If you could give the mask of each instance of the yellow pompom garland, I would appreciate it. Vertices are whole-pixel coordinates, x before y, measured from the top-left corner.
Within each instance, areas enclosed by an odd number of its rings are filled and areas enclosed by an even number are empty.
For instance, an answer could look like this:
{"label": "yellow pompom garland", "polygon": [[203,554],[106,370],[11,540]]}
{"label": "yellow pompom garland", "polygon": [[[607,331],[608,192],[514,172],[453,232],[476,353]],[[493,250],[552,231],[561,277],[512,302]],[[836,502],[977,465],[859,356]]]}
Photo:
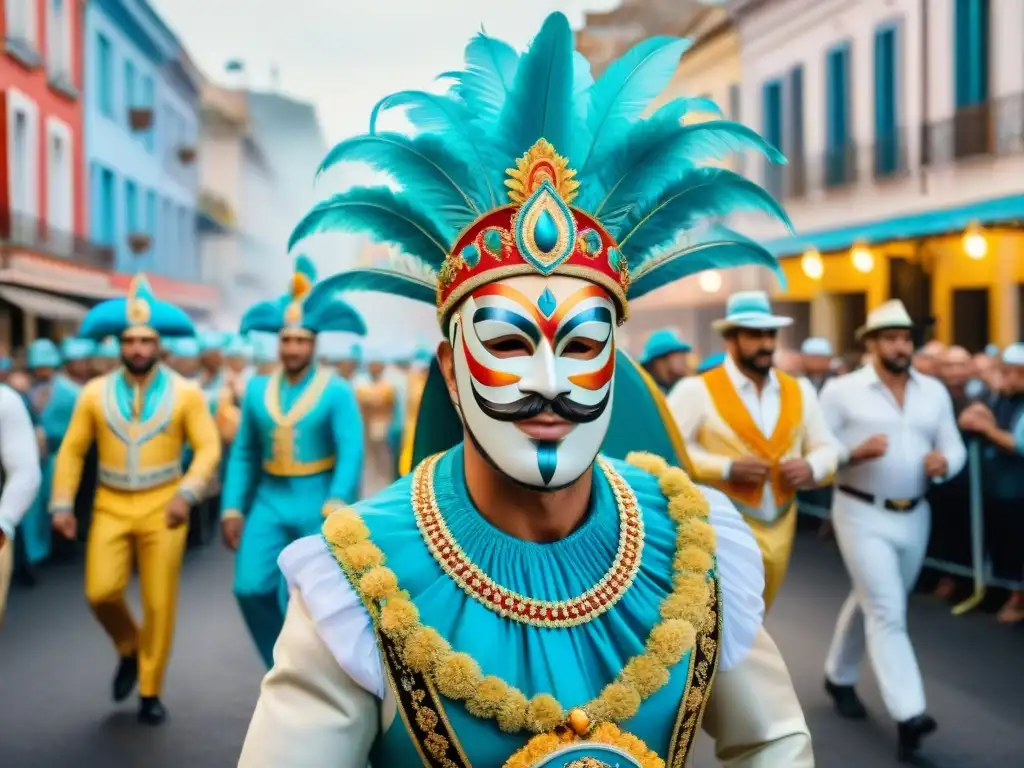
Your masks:
{"label": "yellow pompom garland", "polygon": [[630,454],[626,461],[657,476],[668,501],[668,513],[678,527],[672,591],[660,605],[661,621],[651,629],[644,651],[629,661],[616,680],[608,684],[593,701],[571,710],[591,724],[586,735],[575,734],[570,727],[570,711],[549,694],[538,694],[531,699],[496,676],[483,674],[477,662],[468,654],[455,651],[435,629],[422,625],[418,610],[385,563],[384,554],[370,540],[368,526],[350,506],[336,510],[326,521],[322,531],[337,560],[366,604],[379,630],[388,636],[410,667],[431,681],[442,695],[465,703],[467,710],[476,717],[495,720],[501,730],[512,733],[527,730],[538,735],[506,763],[506,768],[526,767],[560,746],[580,738],[612,744],[628,750],[646,768],[661,768],[665,764],[636,737],[623,733],[612,724],[633,718],[643,701],[667,684],[671,668],[693,649],[698,629],[707,622],[711,586],[707,574],[713,564],[716,535],[707,521],[709,504],[685,473],[652,454]]}

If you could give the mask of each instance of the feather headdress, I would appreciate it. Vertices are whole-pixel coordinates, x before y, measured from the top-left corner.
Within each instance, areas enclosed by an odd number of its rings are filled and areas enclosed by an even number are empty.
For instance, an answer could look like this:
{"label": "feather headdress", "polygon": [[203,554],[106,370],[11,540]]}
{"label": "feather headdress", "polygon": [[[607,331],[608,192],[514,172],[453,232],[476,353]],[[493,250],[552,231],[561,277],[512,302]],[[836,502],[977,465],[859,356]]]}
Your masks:
{"label": "feather headdress", "polygon": [[[442,74],[453,83],[445,96],[409,90],[386,97],[372,111],[369,133],[340,142],[323,160],[321,172],[343,161],[361,161],[388,175],[401,189],[386,186],[354,188],[319,203],[300,222],[292,233],[290,246],[315,233],[342,230],[396,245],[410,260],[348,271],[322,281],[316,291],[374,290],[436,303],[442,327],[461,299],[481,285],[510,276],[528,274],[577,276],[603,286],[617,301],[621,321],[627,317],[627,301],[687,275],[707,269],[759,264],[779,271],[775,258],[760,245],[714,222],[733,212],[756,209],[789,223],[781,206],[760,186],[727,169],[703,165],[733,152],[758,151],[773,162],[784,162],[782,155],[748,127],[722,119],[684,126],[681,119],[690,111],[718,110],[707,99],[676,99],[644,119],[640,115],[670,81],[689,42],[661,36],[637,44],[594,82],[587,61],[573,49],[573,35],[565,15],[553,13],[522,57],[509,45],[480,33],[466,46],[466,70]],[[418,135],[377,132],[377,117],[392,108],[404,108]]]}
{"label": "feather headdress", "polygon": [[322,332],[347,332],[365,336],[366,328],[361,315],[350,305],[339,298],[336,291],[314,292],[317,277],[315,267],[308,257],[300,255],[296,259],[288,293],[279,299],[261,302],[250,308],[243,316],[239,331],[242,336],[251,332],[266,333],[278,333],[285,329],[305,331],[312,335]]}

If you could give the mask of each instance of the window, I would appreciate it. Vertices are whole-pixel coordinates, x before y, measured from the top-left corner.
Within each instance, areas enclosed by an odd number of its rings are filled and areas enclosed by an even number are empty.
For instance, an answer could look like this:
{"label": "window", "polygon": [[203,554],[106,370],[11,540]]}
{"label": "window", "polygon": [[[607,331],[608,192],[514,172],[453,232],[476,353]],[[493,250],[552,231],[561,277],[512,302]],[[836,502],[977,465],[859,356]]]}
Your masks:
{"label": "window", "polygon": [[33,48],[37,48],[37,24],[34,0],[5,0],[6,37],[27,43]]}
{"label": "window", "polygon": [[47,211],[47,221],[50,227],[60,232],[69,233],[73,230],[72,209],[72,187],[71,136],[69,128],[61,122],[51,119],[47,123],[46,181]]}
{"label": "window", "polygon": [[[147,75],[142,78],[142,90],[140,102],[141,106],[145,107],[152,110],[155,104],[155,92],[154,81],[151,76]],[[144,131],[142,135],[145,146],[151,151],[155,148],[155,130]]]}
{"label": "window", "polygon": [[114,245],[116,230],[116,201],[115,176],[111,170],[104,168],[100,171],[100,184],[97,215],[98,220],[97,240],[110,248]]}
{"label": "window", "polygon": [[[782,86],[780,81],[774,80],[762,84],[762,133],[765,139],[774,146],[781,147],[783,138],[782,103]],[[780,196],[782,183],[781,166],[773,164],[765,157],[764,162],[764,178],[765,188],[773,195]]]}
{"label": "window", "polygon": [[126,59],[124,65],[124,91],[125,107],[128,111],[138,106],[136,99],[136,71],[134,63],[130,60]]}
{"label": "window", "polygon": [[804,86],[803,67],[797,66],[789,74],[787,81],[787,99],[788,113],[785,122],[786,134],[783,148],[788,160],[787,170],[789,183],[786,191],[787,195],[798,196],[805,194],[805,180],[804,176],[805,160],[804,121]]}
{"label": "window", "polygon": [[127,235],[139,234],[138,203],[138,189],[136,183],[131,180],[125,180],[125,223]]}
{"label": "window", "polygon": [[113,55],[110,41],[103,34],[97,34],[97,71],[96,75],[98,104],[102,113],[110,117],[114,116],[113,83]]}
{"label": "window", "polygon": [[32,209],[31,205],[30,152],[30,132],[28,115],[23,111],[15,110],[13,114],[13,161],[12,180],[13,186],[12,207],[15,212],[22,213],[31,213]]}
{"label": "window", "polygon": [[47,63],[49,73],[52,79],[61,79],[71,86],[72,71],[71,67],[72,51],[71,22],[69,5],[68,0],[48,0],[47,38]]}
{"label": "window", "polygon": [[882,177],[893,174],[898,170],[901,158],[900,138],[898,134],[898,42],[899,27],[891,24],[883,26],[876,30],[874,41],[874,66],[875,84],[874,103],[875,133],[874,166],[875,175]]}
{"label": "window", "polygon": [[826,56],[826,140],[825,181],[828,186],[841,185],[851,181],[854,168],[854,160],[850,138],[850,43],[843,43],[829,50]]}
{"label": "window", "polygon": [[160,229],[160,235],[163,245],[161,258],[164,263],[161,268],[164,274],[171,274],[170,267],[176,262],[178,255],[177,231],[174,225],[172,204],[170,200],[164,199],[161,206]]}
{"label": "window", "polygon": [[954,33],[955,39],[955,104],[958,109],[985,103],[989,97],[989,67],[988,58],[990,33],[989,29],[990,17],[988,0],[956,0]]}
{"label": "window", "polygon": [[185,207],[179,207],[177,211],[177,223],[179,242],[181,246],[181,250],[178,260],[178,269],[176,276],[187,278],[191,277],[191,265],[193,258],[190,248],[187,213]]}
{"label": "window", "polygon": [[145,215],[145,231],[151,238],[155,238],[157,227],[157,213],[156,194],[152,189],[146,192]]}

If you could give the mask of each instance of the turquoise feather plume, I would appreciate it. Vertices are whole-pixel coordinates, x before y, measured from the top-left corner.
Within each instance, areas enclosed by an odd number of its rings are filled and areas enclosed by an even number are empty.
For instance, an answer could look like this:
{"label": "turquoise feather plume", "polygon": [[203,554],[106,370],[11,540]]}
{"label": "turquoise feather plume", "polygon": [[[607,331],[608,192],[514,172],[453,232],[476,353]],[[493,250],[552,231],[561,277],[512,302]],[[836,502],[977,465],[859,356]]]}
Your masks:
{"label": "turquoise feather plume", "polygon": [[544,138],[566,155],[570,155],[574,139],[574,37],[567,18],[560,13],[549,15],[526,54],[520,59],[512,91],[508,95],[500,117],[500,129],[506,149],[513,158],[525,153],[540,139]]}
{"label": "turquoise feather plume", "polygon": [[[688,41],[660,36],[637,44],[595,81],[586,59],[573,49],[573,34],[563,13],[550,14],[524,55],[481,31],[466,45],[464,68],[441,75],[451,83],[445,95],[406,90],[384,98],[373,108],[368,135],[341,142],[325,159],[322,170],[340,162],[363,162],[386,174],[400,191],[384,187],[350,189],[319,204],[293,230],[290,246],[317,232],[340,231],[365,234],[375,241],[395,244],[407,261],[352,270],[319,283],[315,292],[382,291],[424,302],[436,302],[438,273],[465,227],[495,208],[508,204],[507,170],[542,137],[570,162],[580,186],[572,205],[596,218],[619,243],[632,280],[626,294],[632,298],[702,269],[758,264],[777,270],[777,263],[761,245],[715,223],[740,210],[762,212],[790,225],[781,206],[757,184],[708,163],[736,153],[757,152],[775,164],[785,162],[783,155],[752,130],[721,118],[719,107],[708,98],[679,98],[642,117],[675,75]],[[403,109],[416,137],[378,131],[380,116],[391,109]],[[684,126],[683,117],[701,111],[719,119]]]}
{"label": "turquoise feather plume", "polygon": [[631,265],[643,259],[644,255],[653,252],[677,240],[680,232],[696,228],[706,221],[724,217],[731,213],[742,211],[763,211],[780,219],[792,228],[784,209],[769,193],[758,185],[727,169],[708,167],[693,169],[679,181],[667,188],[654,204],[634,206],[619,229],[617,240],[620,249]]}
{"label": "turquoise feather plume", "polygon": [[393,243],[409,255],[417,257],[436,269],[440,267],[447,255],[454,232],[453,225],[441,226],[414,202],[386,187],[358,187],[332,197],[314,207],[299,223],[293,231],[289,241],[289,249],[310,235],[331,231],[369,234],[376,241]]}
{"label": "turquoise feather plume", "polygon": [[383,172],[400,184],[415,189],[422,208],[441,214],[442,219],[450,222],[460,230],[488,210],[487,196],[477,189],[477,179],[459,157],[452,154],[438,137],[429,134],[412,138],[394,132],[354,137],[343,141],[335,146],[321,164],[317,174],[322,173],[339,163],[361,161],[378,171]]}
{"label": "turquoise feather plume", "polygon": [[637,267],[631,278],[629,297],[634,299],[685,277],[707,270],[718,270],[752,265],[766,267],[774,272],[782,288],[785,289],[785,278],[776,258],[763,246],[733,230],[719,226],[713,226],[697,237],[677,248],[651,256]]}
{"label": "turquoise feather plume", "polygon": [[598,165],[602,156],[621,141],[624,134],[648,106],[666,87],[675,73],[681,56],[689,46],[689,41],[666,37],[656,37],[638,43],[622,57],[610,65],[589,91],[589,108],[587,126],[591,139],[586,151],[573,159],[582,176]]}
{"label": "turquoise feather plume", "polygon": [[314,289],[303,304],[303,326],[318,333],[325,332],[345,332],[363,336],[367,330],[362,316],[349,304],[338,297],[336,293],[332,294]]}

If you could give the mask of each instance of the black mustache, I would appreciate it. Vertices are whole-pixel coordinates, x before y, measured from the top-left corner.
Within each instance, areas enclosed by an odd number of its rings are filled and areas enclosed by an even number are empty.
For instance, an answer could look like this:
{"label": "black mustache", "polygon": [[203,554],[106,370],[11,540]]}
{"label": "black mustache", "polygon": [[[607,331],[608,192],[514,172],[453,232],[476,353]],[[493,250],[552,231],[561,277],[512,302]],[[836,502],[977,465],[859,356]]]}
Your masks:
{"label": "black mustache", "polygon": [[572,423],[580,424],[593,422],[601,416],[609,401],[611,392],[610,388],[601,401],[592,406],[582,405],[572,400],[564,393],[552,399],[533,393],[510,403],[496,403],[486,399],[471,385],[475,401],[480,408],[489,418],[503,422],[515,422],[529,419],[539,415],[546,410],[550,410],[560,417]]}

